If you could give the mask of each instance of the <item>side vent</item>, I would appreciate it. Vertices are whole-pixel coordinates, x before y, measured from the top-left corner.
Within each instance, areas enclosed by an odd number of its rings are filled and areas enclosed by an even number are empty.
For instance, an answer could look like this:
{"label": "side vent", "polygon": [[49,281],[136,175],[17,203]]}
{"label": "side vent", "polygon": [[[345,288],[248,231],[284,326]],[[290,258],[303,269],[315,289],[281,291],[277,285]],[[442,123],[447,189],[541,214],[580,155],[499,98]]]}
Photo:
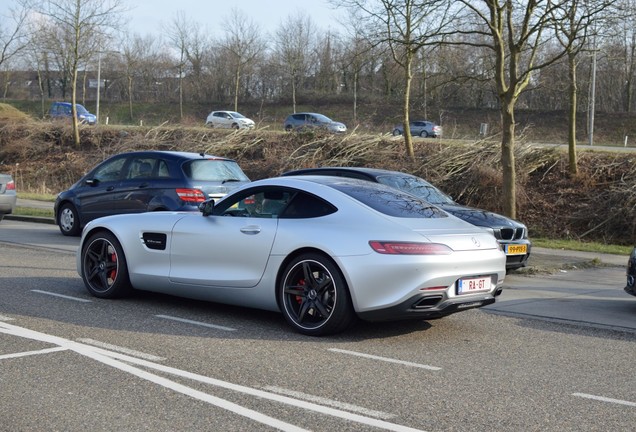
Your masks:
{"label": "side vent", "polygon": [[149,233],[143,233],[142,238],[143,242],[149,249],[158,250],[165,250],[167,241],[167,235],[163,233],[153,233],[147,232]]}

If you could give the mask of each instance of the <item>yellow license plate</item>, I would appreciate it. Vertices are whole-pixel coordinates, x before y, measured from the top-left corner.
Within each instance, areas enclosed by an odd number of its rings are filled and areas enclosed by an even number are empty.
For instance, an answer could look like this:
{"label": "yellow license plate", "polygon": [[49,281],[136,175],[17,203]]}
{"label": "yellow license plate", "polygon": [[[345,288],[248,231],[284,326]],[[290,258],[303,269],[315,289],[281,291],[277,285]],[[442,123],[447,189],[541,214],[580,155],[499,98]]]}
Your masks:
{"label": "yellow license plate", "polygon": [[507,245],[506,248],[506,255],[525,255],[527,252],[527,245]]}

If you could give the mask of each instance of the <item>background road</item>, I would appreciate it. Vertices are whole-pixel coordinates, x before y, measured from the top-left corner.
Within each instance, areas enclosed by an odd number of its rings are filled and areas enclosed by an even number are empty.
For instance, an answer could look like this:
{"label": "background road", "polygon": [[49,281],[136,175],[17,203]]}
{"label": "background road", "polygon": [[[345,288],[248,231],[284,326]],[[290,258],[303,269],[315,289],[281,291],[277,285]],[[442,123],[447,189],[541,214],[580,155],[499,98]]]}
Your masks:
{"label": "background road", "polygon": [[0,409],[0,430],[246,430],[374,431],[379,430],[475,431],[494,430],[631,430],[636,422],[636,384],[632,369],[636,338],[636,299],[623,293],[624,268],[619,266],[596,269],[560,271],[552,275],[508,276],[503,296],[491,307],[463,312],[440,320],[393,323],[360,323],[340,336],[313,339],[293,333],[279,314],[143,293],[121,300],[102,300],[89,296],[75,270],[74,252],[79,239],[63,237],[57,227],[6,220],[0,223]]}

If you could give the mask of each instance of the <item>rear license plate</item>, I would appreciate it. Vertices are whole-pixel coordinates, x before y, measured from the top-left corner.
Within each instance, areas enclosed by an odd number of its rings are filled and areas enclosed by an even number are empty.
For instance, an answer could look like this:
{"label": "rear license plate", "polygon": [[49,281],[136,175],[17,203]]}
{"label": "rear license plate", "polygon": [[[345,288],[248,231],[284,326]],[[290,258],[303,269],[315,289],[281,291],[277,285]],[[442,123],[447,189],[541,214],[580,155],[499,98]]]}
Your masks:
{"label": "rear license plate", "polygon": [[527,252],[527,245],[506,245],[506,255],[525,255]]}
{"label": "rear license plate", "polygon": [[458,295],[474,293],[474,292],[491,291],[491,277],[485,276],[486,277],[467,278],[459,279],[457,283],[457,293]]}

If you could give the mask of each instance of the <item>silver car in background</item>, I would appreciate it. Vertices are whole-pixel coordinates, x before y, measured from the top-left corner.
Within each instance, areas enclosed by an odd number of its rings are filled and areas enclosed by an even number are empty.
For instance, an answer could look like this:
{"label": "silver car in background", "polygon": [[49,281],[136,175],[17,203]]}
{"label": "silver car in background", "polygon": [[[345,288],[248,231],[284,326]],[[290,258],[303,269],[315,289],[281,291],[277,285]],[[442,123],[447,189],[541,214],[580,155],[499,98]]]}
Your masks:
{"label": "silver car in background", "polygon": [[281,312],[289,324],[300,333],[317,336],[342,332],[357,318],[372,321],[439,318],[458,312],[491,304],[501,292],[505,273],[505,256],[492,234],[452,216],[414,196],[384,185],[361,180],[320,176],[293,176],[255,181],[233,192],[215,204],[212,200],[203,203],[199,212],[156,212],[103,217],[90,222],[84,229],[77,257],[77,268],[89,292],[98,297],[109,298],[124,296],[134,288],[209,301]]}
{"label": "silver car in background", "polygon": [[206,126],[217,128],[243,129],[245,128],[250,129],[255,127],[255,122],[252,120],[237,112],[231,111],[213,111],[208,116],[206,120]]}
{"label": "silver car in background", "polygon": [[[442,133],[442,127],[437,125],[429,121],[422,120],[418,121],[412,121],[409,123],[409,127],[411,135],[416,136],[425,137],[435,137],[433,138],[441,137]],[[400,124],[395,126],[392,133],[395,136],[403,135],[404,131],[404,127]]]}
{"label": "silver car in background", "polygon": [[347,131],[346,125],[340,122],[337,122],[322,114],[306,112],[290,114],[284,122],[283,127],[287,132],[311,129],[320,129],[334,133],[343,133]]}
{"label": "silver car in background", "polygon": [[11,175],[7,174],[0,174],[0,221],[2,220],[5,214],[10,214],[14,211],[16,204],[17,199],[16,188],[14,180]]}

